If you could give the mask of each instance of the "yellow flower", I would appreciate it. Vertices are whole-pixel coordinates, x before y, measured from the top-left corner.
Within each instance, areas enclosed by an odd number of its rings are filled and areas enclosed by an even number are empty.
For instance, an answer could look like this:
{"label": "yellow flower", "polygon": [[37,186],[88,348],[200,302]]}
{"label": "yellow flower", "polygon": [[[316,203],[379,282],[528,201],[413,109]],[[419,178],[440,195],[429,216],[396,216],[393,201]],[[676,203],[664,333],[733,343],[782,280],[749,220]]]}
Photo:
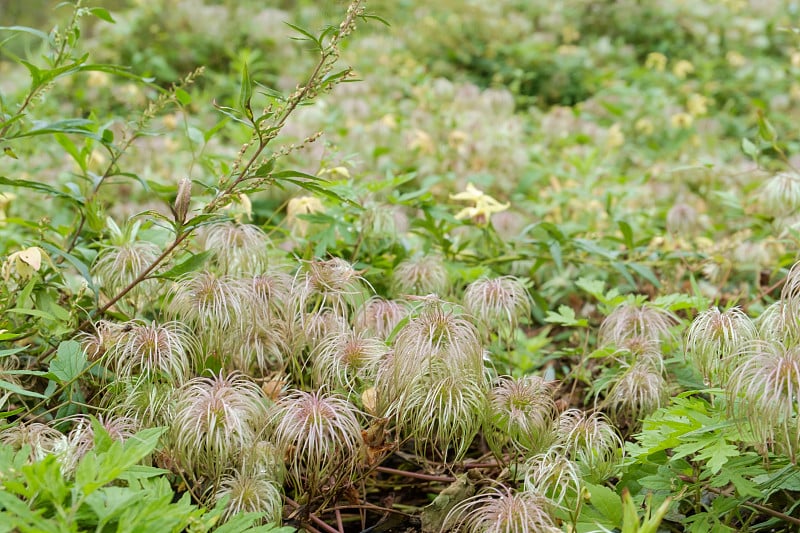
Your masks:
{"label": "yellow flower", "polygon": [[693,94],[688,97],[686,107],[690,114],[694,116],[699,116],[707,114],[708,111],[707,106],[708,100],[705,96],[698,94]]}
{"label": "yellow flower", "polygon": [[625,142],[625,137],[622,131],[621,125],[619,123],[615,123],[609,129],[607,133],[606,142],[606,146],[610,148],[616,148],[622,146]]}
{"label": "yellow flower", "polygon": [[677,113],[670,118],[671,125],[675,128],[679,128],[683,129],[688,128],[692,125],[693,121],[693,117],[688,113],[680,112],[682,113]]}
{"label": "yellow flower", "polygon": [[397,122],[393,114],[386,114],[380,119],[381,124],[385,126],[390,129],[394,129],[397,125]]}
{"label": "yellow flower", "polygon": [[418,150],[424,154],[435,154],[435,145],[431,135],[421,129],[417,129],[412,132],[412,138],[408,144],[408,148],[412,150]]}
{"label": "yellow flower", "polygon": [[303,197],[292,198],[287,205],[287,222],[291,229],[299,236],[306,236],[310,225],[309,221],[300,219],[299,220],[298,215],[318,213],[324,211],[324,207],[322,203],[318,198],[311,196],[301,196]]}
{"label": "yellow flower", "polygon": [[795,50],[791,55],[790,58],[790,62],[792,67],[796,68],[800,68],[800,51]]}
{"label": "yellow flower", "polygon": [[178,127],[180,117],[179,117],[178,113],[171,113],[163,116],[162,121],[163,125],[169,130],[174,130]]}
{"label": "yellow flower", "polygon": [[651,135],[654,131],[654,126],[652,122],[649,118],[641,118],[634,123],[634,129],[639,133],[646,136]]}
{"label": "yellow flower", "polygon": [[726,54],[726,59],[729,64],[734,67],[737,68],[744,66],[747,62],[746,58],[741,54],[735,51],[730,50]]}
{"label": "yellow flower", "polygon": [[679,60],[674,64],[672,71],[674,75],[680,79],[685,79],[687,76],[695,71],[695,69],[692,63],[686,60]]}
{"label": "yellow flower", "polygon": [[456,148],[464,144],[469,138],[468,134],[462,131],[458,130],[453,130],[448,136],[448,143],[451,147]]}
{"label": "yellow flower", "polygon": [[487,222],[492,214],[504,211],[510,207],[510,203],[501,204],[500,202],[475,187],[470,182],[465,191],[449,196],[453,200],[473,202],[475,206],[465,208],[455,215],[457,220],[471,219],[479,223],[483,223]]}
{"label": "yellow flower", "polygon": [[14,273],[17,277],[23,280],[29,279],[36,272],[40,270],[43,258],[49,261],[47,254],[40,247],[31,247],[14,253],[9,256],[3,264],[2,269],[2,276],[7,283]]}
{"label": "yellow flower", "polygon": [[652,52],[648,54],[645,63],[646,68],[660,72],[664,71],[667,63],[667,58],[664,54],[657,52]]}
{"label": "yellow flower", "polygon": [[231,202],[223,208],[225,210],[232,214],[234,220],[240,223],[245,219],[249,220],[252,219],[252,202],[246,194],[241,193],[237,195],[234,195]]}
{"label": "yellow flower", "polygon": [[557,54],[562,55],[572,55],[577,53],[582,49],[579,47],[574,45],[570,45],[564,44],[566,45],[561,45],[556,49]]}
{"label": "yellow flower", "polygon": [[796,83],[793,83],[790,88],[789,95],[790,93],[790,98],[795,101],[800,101],[800,84]]}
{"label": "yellow flower", "polygon": [[87,85],[94,88],[99,87],[104,87],[109,85],[111,81],[111,77],[108,73],[100,71],[89,71],[87,78]]}
{"label": "yellow flower", "polygon": [[562,39],[565,44],[570,44],[579,40],[581,35],[579,31],[575,28],[571,26],[566,26],[561,30]]}
{"label": "yellow flower", "polygon": [[334,176],[339,176],[346,179],[350,179],[350,174],[348,168],[341,166],[321,170],[317,175],[322,176],[326,174],[330,174]]}
{"label": "yellow flower", "polygon": [[7,192],[5,193],[0,193],[0,221],[5,220],[6,216],[6,210],[9,204],[15,199],[16,199],[16,195],[12,193]]}

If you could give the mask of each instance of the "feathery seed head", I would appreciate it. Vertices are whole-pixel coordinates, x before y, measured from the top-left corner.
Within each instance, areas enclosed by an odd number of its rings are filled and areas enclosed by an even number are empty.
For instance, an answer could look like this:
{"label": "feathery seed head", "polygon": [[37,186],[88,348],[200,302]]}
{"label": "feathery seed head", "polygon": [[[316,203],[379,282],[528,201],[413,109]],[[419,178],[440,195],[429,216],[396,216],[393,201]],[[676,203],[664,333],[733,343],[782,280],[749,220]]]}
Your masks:
{"label": "feathery seed head", "polygon": [[311,351],[315,350],[324,339],[332,335],[340,334],[349,330],[349,325],[346,317],[339,314],[336,311],[328,309],[324,309],[310,313],[304,313],[302,319],[300,326],[301,328],[298,337],[298,344],[295,348],[294,353],[299,353],[303,348],[307,348]]}
{"label": "feathery seed head", "polygon": [[279,317],[285,314],[291,300],[292,276],[279,271],[273,271],[247,278],[241,281],[245,291],[251,302],[250,306],[256,320],[268,322],[274,317]]}
{"label": "feathery seed head", "polygon": [[275,371],[282,371],[286,365],[285,356],[290,351],[284,339],[285,323],[274,319],[269,324],[255,323],[245,326],[237,335],[225,335],[222,340],[221,345],[222,352],[227,356],[226,366],[248,375],[264,376]]}
{"label": "feathery seed head", "polygon": [[617,431],[601,412],[588,413],[575,409],[569,409],[560,414],[558,425],[558,442],[563,448],[564,454],[578,465],[583,477],[598,481],[605,480],[613,474],[622,457],[623,449],[623,443]]}
{"label": "feathery seed head", "polygon": [[334,258],[326,261],[312,261],[307,264],[304,271],[298,272],[292,290],[293,295],[297,300],[301,310],[308,311],[325,308],[333,310],[342,316],[349,317],[351,311],[359,307],[366,300],[367,290],[367,285],[359,272],[354,269],[350,263],[340,258]]}
{"label": "feathery seed head", "polygon": [[[95,435],[93,426],[89,418],[82,415],[76,415],[73,419],[77,422],[67,437],[67,445],[60,455],[62,471],[66,473],[73,473],[81,460],[94,446]],[[133,436],[139,429],[138,422],[134,419],[123,416],[100,417],[97,420],[112,440],[122,442]]]}
{"label": "feathery seed head", "polygon": [[400,365],[400,371],[407,375],[412,376],[425,371],[426,362],[436,359],[440,359],[456,367],[470,371],[477,375],[483,373],[483,349],[478,337],[478,332],[473,324],[458,316],[453,311],[444,309],[441,305],[433,304],[424,308],[417,317],[413,318],[399,331],[395,341],[395,363]]}
{"label": "feathery seed head", "polygon": [[90,361],[98,360],[101,357],[118,342],[123,333],[122,328],[119,324],[103,320],[93,323],[94,333],[85,332],[81,332],[76,336],[76,340],[81,344],[85,353]]}
{"label": "feathery seed head", "polygon": [[382,340],[386,340],[395,328],[408,314],[407,308],[399,302],[392,300],[386,300],[379,297],[373,297],[359,308],[354,319],[354,323],[357,330],[367,332]]}
{"label": "feathery seed head", "polygon": [[538,376],[526,376],[521,378],[501,377],[489,394],[488,427],[485,436],[490,447],[497,456],[501,456],[503,447],[509,443],[518,453],[527,454],[543,449],[551,443],[554,437],[553,431],[556,409],[551,384]]}
{"label": "feathery seed head", "polygon": [[222,519],[227,520],[239,513],[263,513],[267,522],[279,524],[282,516],[283,501],[280,487],[274,479],[270,478],[267,472],[257,468],[248,467],[231,470],[221,478],[218,489],[215,495],[216,501],[229,496]]}
{"label": "feathery seed head", "polygon": [[495,331],[506,340],[510,340],[513,336],[517,326],[521,320],[526,320],[530,314],[530,298],[524,284],[517,278],[510,275],[493,279],[480,279],[470,284],[465,291],[464,300],[466,310],[488,328]]}
{"label": "feathery seed head", "polygon": [[663,369],[663,357],[661,351],[661,341],[656,339],[648,338],[641,336],[635,336],[623,340],[612,355],[616,360],[623,364],[633,364],[636,362],[645,362],[656,368]]}
{"label": "feathery seed head", "polygon": [[398,295],[408,294],[419,295],[436,294],[443,297],[450,287],[450,283],[447,271],[441,257],[434,255],[427,255],[414,258],[406,259],[398,264],[395,268],[392,275],[392,284],[394,293]]}
{"label": "feathery seed head", "polygon": [[722,312],[715,306],[697,315],[686,333],[686,355],[690,357],[693,364],[703,376],[707,383],[721,384],[725,383],[739,351],[744,345],[758,337],[756,328],[751,319],[738,307],[734,307]]}
{"label": "feathery seed head", "polygon": [[800,308],[800,262],[796,262],[791,268],[787,276],[781,292],[780,306],[781,316],[779,322],[784,332],[784,336],[787,340],[800,341]]}
{"label": "feathery seed head", "polygon": [[646,304],[640,305],[630,302],[626,302],[616,307],[605,319],[602,323],[599,330],[599,344],[603,346],[611,344],[621,346],[625,340],[637,337],[659,340],[671,337],[669,328],[679,321],[671,312]]}
{"label": "feathery seed head", "polygon": [[669,233],[679,236],[687,236],[696,232],[698,228],[698,212],[691,206],[684,203],[676,203],[671,207],[666,216],[666,228]]}
{"label": "feathery seed head", "polygon": [[128,379],[117,379],[108,385],[104,395],[103,404],[110,412],[120,417],[136,420],[140,427],[150,427],[165,426],[169,424],[169,409],[172,397],[176,389],[172,383],[165,381],[154,381],[142,376],[136,376]]}
{"label": "feathery seed head", "polygon": [[169,311],[173,316],[186,322],[197,329],[206,330],[216,333],[225,328],[238,325],[246,313],[246,294],[242,285],[226,277],[221,277],[207,271],[191,273],[176,282],[171,290],[172,300],[169,306]]}
{"label": "feathery seed head", "polygon": [[271,408],[268,425],[271,440],[286,458],[288,480],[298,493],[307,492],[313,496],[332,477],[337,482],[348,479],[356,471],[364,452],[364,447],[357,409],[345,399],[319,391],[315,392],[294,391],[283,397]]}
{"label": "feathery seed head", "polygon": [[463,531],[469,533],[552,533],[562,531],[555,526],[551,515],[551,505],[546,498],[534,493],[525,491],[517,492],[509,488],[502,486],[484,488],[482,492],[459,503],[447,514],[441,531]]}
{"label": "feathery seed head", "polygon": [[153,323],[147,324],[140,321],[133,321],[120,325],[117,343],[108,350],[106,360],[110,368],[122,379],[128,379],[140,374],[147,379],[162,380],[171,383],[182,383],[190,373],[190,357],[198,351],[191,334],[185,326],[179,322],[169,322],[162,324]]}
{"label": "feathery seed head", "polygon": [[38,462],[48,455],[52,454],[56,454],[59,447],[59,443],[65,439],[63,434],[50,426],[39,423],[33,422],[31,423],[19,423],[13,426],[0,430],[0,441],[10,446],[15,450],[19,450],[25,446],[30,446],[29,462]]}
{"label": "feathery seed head", "polygon": [[608,406],[612,419],[620,423],[623,419],[635,422],[650,414],[667,402],[669,394],[667,384],[660,367],[654,367],[649,361],[639,361],[628,367],[615,381],[605,401]]}
{"label": "feathery seed head", "polygon": [[798,306],[798,302],[780,299],[767,307],[757,319],[757,328],[759,338],[770,341],[782,342],[788,345],[792,345],[800,343],[800,316]]}
{"label": "feathery seed head", "polygon": [[[447,464],[459,461],[463,458],[484,420],[487,407],[488,381],[484,374],[470,376],[440,360],[430,362],[426,371],[411,382],[407,388],[386,408],[384,416],[393,419],[401,438],[413,438],[416,455],[423,457],[432,452]],[[379,401],[383,400],[383,392],[380,386],[376,386]]]}
{"label": "feathery seed head", "polygon": [[582,484],[577,465],[564,455],[560,448],[556,447],[550,449],[545,453],[539,454],[530,458],[525,464],[524,491],[542,495],[559,506],[568,498],[577,498],[581,493]]}
{"label": "feathery seed head", "polygon": [[[161,252],[158,246],[150,242],[144,241],[133,241],[105,248],[97,257],[92,268],[92,273],[99,285],[108,296],[116,294],[129,285],[147,268],[157,259]],[[130,300],[136,302],[151,295],[157,280],[150,279],[141,282],[125,297]]]}
{"label": "feathery seed head", "polygon": [[385,358],[389,349],[383,341],[351,330],[332,333],[324,338],[311,355],[312,365],[312,375],[316,384],[327,386],[332,390],[344,389],[349,393],[357,394],[363,386],[371,384],[375,377],[378,367]]}
{"label": "feathery seed head", "polygon": [[174,453],[182,466],[191,473],[201,476],[205,475],[215,480],[219,479],[226,469],[245,450],[252,446],[256,439],[256,426],[264,421],[265,411],[264,399],[260,388],[240,374],[232,373],[226,376],[220,374],[209,378],[199,377],[186,382],[175,394],[175,405],[172,420],[170,437]]}
{"label": "feathery seed head", "polygon": [[260,274],[267,266],[269,249],[271,244],[268,238],[260,228],[254,225],[228,221],[208,225],[201,235],[201,244],[204,250],[210,252],[213,260],[222,273],[231,275]]}
{"label": "feathery seed head", "polygon": [[764,214],[778,217],[793,214],[800,208],[800,175],[793,172],[783,172],[775,175],[766,181],[761,190],[761,197],[765,210]]}
{"label": "feathery seed head", "polygon": [[800,452],[800,425],[797,420],[800,415],[800,346],[787,346],[779,342],[759,341],[752,341],[742,348],[742,356],[737,367],[732,371],[727,389],[730,409],[748,421],[755,437],[765,449],[776,447],[787,453],[795,460]]}

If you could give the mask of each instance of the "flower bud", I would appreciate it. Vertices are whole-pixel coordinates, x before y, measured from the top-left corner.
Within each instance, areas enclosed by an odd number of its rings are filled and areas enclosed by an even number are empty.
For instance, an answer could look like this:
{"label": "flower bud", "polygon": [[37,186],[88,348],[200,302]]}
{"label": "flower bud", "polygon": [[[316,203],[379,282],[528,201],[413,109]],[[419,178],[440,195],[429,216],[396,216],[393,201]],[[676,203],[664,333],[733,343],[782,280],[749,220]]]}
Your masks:
{"label": "flower bud", "polygon": [[181,224],[185,223],[189,208],[191,197],[191,191],[192,183],[188,178],[184,178],[179,182],[177,196],[175,202],[174,209],[175,221]]}

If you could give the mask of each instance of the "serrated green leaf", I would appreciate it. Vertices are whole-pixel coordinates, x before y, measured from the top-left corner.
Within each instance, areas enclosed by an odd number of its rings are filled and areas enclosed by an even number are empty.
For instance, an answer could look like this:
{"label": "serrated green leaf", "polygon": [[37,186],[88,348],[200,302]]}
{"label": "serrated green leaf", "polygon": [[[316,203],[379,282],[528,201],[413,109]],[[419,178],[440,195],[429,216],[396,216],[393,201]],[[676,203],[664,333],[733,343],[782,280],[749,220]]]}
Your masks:
{"label": "serrated green leaf", "polygon": [[596,280],[582,277],[577,280],[576,285],[580,288],[596,298],[602,299],[604,293],[605,287],[605,283],[600,280]]}
{"label": "serrated green leaf", "polygon": [[51,361],[49,371],[61,384],[66,383],[76,378],[85,368],[87,361],[85,354],[77,341],[69,340],[60,343],[55,358]]}
{"label": "serrated green leaf", "polygon": [[730,458],[739,456],[739,451],[737,446],[728,443],[723,439],[719,439],[717,442],[713,443],[696,456],[696,459],[707,461],[705,467],[710,470],[712,474],[717,474],[723,466],[727,463]]}

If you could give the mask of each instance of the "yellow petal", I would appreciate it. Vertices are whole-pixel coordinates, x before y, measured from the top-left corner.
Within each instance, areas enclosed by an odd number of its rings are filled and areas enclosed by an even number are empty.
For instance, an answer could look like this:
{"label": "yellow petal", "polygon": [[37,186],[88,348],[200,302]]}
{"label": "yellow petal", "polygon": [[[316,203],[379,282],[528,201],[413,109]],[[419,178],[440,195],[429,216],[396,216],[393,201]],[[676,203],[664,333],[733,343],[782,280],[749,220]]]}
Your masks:
{"label": "yellow petal", "polygon": [[41,268],[41,263],[42,259],[41,250],[37,247],[31,247],[27,249],[17,253],[18,260],[19,259],[37,271]]}
{"label": "yellow petal", "polygon": [[473,207],[469,207],[463,209],[458,213],[454,216],[457,220],[470,219],[477,216],[481,213],[477,208]]}
{"label": "yellow petal", "polygon": [[465,191],[450,195],[450,199],[455,200],[471,201],[476,202],[485,196],[485,194],[470,183],[467,186]]}

